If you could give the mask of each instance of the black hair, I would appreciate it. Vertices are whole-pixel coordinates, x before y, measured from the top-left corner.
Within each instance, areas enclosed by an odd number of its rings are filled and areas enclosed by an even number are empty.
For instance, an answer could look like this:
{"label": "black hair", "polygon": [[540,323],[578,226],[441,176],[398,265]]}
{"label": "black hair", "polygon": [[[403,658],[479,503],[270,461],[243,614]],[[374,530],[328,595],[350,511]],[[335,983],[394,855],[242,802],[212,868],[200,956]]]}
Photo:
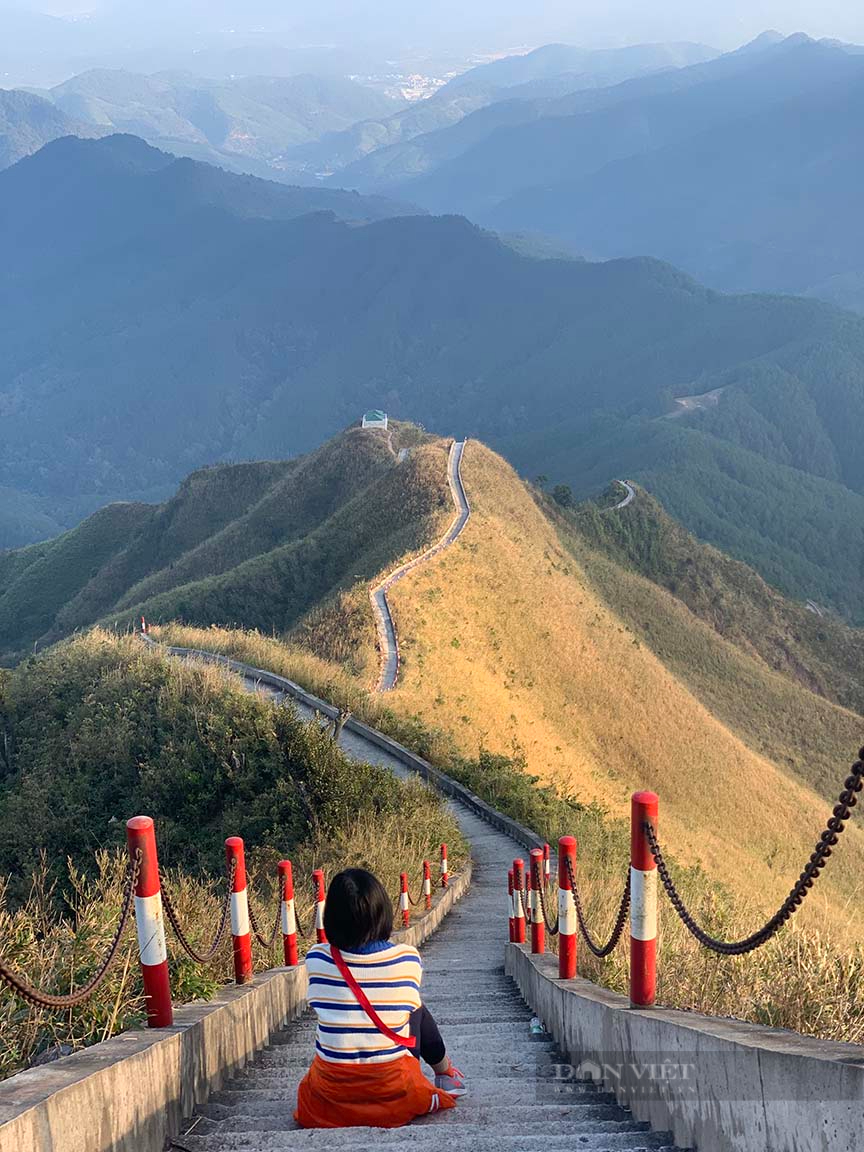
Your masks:
{"label": "black hair", "polygon": [[329,884],[324,913],[324,927],[327,939],[339,949],[350,952],[376,941],[389,939],[393,928],[393,912],[392,903],[384,887],[375,875],[365,869],[349,868],[335,875]]}

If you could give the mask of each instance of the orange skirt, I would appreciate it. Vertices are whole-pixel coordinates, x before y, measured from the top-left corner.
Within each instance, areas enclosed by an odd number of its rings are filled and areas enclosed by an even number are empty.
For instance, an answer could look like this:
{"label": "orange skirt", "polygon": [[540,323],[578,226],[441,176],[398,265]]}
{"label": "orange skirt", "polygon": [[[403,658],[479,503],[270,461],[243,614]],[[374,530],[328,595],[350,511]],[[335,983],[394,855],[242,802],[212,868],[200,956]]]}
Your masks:
{"label": "orange skirt", "polygon": [[425,1076],[416,1057],[407,1053],[389,1062],[357,1064],[327,1062],[316,1053],[311,1068],[299,1085],[295,1119],[303,1128],[333,1128],[358,1126],[391,1128],[402,1126],[419,1116],[456,1106],[456,1099],[448,1093],[438,1090]]}

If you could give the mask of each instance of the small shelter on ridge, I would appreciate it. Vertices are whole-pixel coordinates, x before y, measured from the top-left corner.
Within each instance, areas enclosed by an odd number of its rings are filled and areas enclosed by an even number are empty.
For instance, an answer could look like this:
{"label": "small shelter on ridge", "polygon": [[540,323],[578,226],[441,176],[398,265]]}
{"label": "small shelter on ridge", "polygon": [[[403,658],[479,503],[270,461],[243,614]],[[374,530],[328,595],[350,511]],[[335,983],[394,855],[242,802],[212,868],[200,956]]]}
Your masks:
{"label": "small shelter on ridge", "polygon": [[362,420],[362,429],[370,428],[387,430],[388,424],[388,417],[386,413],[380,410],[370,410],[363,415]]}

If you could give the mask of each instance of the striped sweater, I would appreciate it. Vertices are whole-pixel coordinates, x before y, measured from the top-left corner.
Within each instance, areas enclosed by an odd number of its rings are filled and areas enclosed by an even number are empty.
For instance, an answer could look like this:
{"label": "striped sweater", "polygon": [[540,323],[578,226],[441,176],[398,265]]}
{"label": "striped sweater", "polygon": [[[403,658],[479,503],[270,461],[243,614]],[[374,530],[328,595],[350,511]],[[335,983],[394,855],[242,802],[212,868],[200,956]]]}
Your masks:
{"label": "striped sweater", "polygon": [[[404,1055],[409,1050],[392,1042],[376,1028],[358,1003],[337,969],[328,944],[317,944],[305,956],[308,975],[308,1002],[317,1015],[316,1051],[321,1058],[329,1062],[372,1063],[391,1061]],[[411,946],[382,941],[359,953],[342,952],[343,957],[352,974],[385,1024],[401,1036],[409,1037],[409,1015],[421,1006],[420,987],[422,976],[422,964],[417,950]]]}

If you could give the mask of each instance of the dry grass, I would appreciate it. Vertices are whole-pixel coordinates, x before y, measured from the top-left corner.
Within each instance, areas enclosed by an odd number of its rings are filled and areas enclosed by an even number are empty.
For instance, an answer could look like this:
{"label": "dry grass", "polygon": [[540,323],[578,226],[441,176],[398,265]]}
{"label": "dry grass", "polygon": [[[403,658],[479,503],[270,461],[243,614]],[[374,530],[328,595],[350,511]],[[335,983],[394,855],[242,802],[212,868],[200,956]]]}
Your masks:
{"label": "dry grass", "polygon": [[[645,786],[660,793],[662,840],[682,861],[701,864],[714,878],[735,877],[735,891],[766,911],[787,893],[829,812],[827,802],[785,768],[754,751],[705,707],[601,600],[575,559],[563,551],[555,531],[508,465],[483,446],[472,441],[465,455],[463,474],[473,511],[460,543],[398,585],[391,595],[403,645],[403,673],[389,706],[451,733],[463,751],[473,755],[481,744],[504,753],[520,747],[531,772],[586,801],[599,800],[611,813],[624,815],[630,791]],[[853,825],[806,915],[811,926],[839,922],[851,928],[860,923],[864,831]],[[837,763],[838,781],[846,764]]]}
{"label": "dry grass", "polygon": [[[119,918],[126,864],[123,854],[100,853],[97,873],[92,879],[70,866],[71,896],[61,901],[45,869],[35,876],[28,901],[13,911],[7,905],[4,889],[0,888],[0,934],[3,962],[41,990],[61,993],[84,983],[109,946]],[[439,843],[446,842],[454,874],[467,860],[467,847],[455,823],[434,794],[417,781],[405,784],[405,810],[377,818],[362,816],[329,843],[307,843],[293,854],[297,913],[308,935],[298,941],[303,956],[309,943],[313,911],[311,869],[324,868],[326,878],[345,867],[365,867],[377,873],[398,907],[399,872],[408,870],[412,894],[417,892],[424,859],[435,860]],[[0,1079],[30,1065],[39,1054],[63,1045],[79,1049],[144,1022],[144,1011],[134,927],[129,927],[109,976],[84,1006],[61,1012],[32,1008],[20,1002],[0,984]],[[207,948],[220,917],[225,880],[203,882],[171,869],[163,877],[185,931],[196,946]],[[230,934],[212,963],[200,966],[184,954],[169,927],[168,942],[174,1005],[210,998],[222,986],[233,982]],[[263,935],[270,935],[277,906],[276,855],[252,851],[249,856],[250,894]],[[278,934],[273,949],[266,950],[253,938],[253,960],[256,971],[282,964],[282,937]]]}
{"label": "dry grass", "polygon": [[[658,605],[616,568],[615,579],[677,648],[662,661],[600,595],[599,584],[613,576],[599,565],[583,569],[508,465],[481,444],[470,443],[462,467],[473,515],[458,545],[416,571],[390,593],[403,650],[402,674],[395,692],[375,698],[353,677],[291,645],[255,634],[170,627],[162,632],[167,641],[217,649],[283,673],[326,698],[351,702],[356,714],[396,735],[445,767],[454,750],[471,757],[481,748],[524,755],[528,771],[586,804],[597,801],[609,812],[604,840],[579,857],[591,922],[601,936],[616,911],[627,860],[619,820],[635,787],[653,787],[661,796],[661,840],[684,867],[684,883],[698,913],[721,936],[733,938],[752,932],[785,896],[829,815],[827,772],[804,779],[808,740],[830,748],[838,782],[858,747],[854,716],[821,700],[804,708],[802,688],[790,688],[804,732],[791,723],[786,682],[778,673],[769,686],[789,707],[775,716],[760,700],[768,681],[735,672],[744,654],[716,656],[717,639],[701,623],[689,634],[698,653],[707,644],[702,685],[691,670],[703,659],[688,656],[686,611],[668,598]],[[742,959],[716,958],[696,945],[664,906],[660,996],[667,1003],[848,1040],[861,1039],[864,1015],[858,979],[864,964],[856,938],[860,930],[864,832],[853,819],[828,869],[793,926],[757,955]],[[582,973],[616,989],[626,987],[625,955],[599,964],[582,948]]]}

